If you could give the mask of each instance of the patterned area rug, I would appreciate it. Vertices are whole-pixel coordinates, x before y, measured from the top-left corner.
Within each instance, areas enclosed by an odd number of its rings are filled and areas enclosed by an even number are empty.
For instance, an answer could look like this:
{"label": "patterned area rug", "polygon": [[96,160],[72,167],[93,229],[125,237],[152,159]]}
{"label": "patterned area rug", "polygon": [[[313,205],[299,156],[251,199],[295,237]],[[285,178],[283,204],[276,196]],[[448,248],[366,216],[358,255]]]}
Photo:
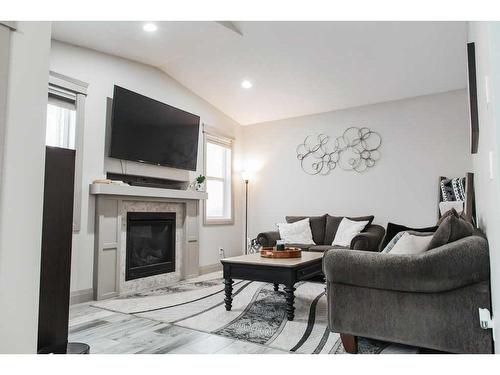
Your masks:
{"label": "patterned area rug", "polygon": [[[286,319],[286,306],[285,295],[281,288],[276,292],[271,284],[239,280],[235,280],[233,287],[233,306],[231,311],[226,311],[223,303],[224,291],[220,274],[216,274],[213,279],[193,282],[182,282],[173,286],[135,294],[122,298],[96,302],[92,306],[156,320],[235,339],[256,343],[291,352],[317,354],[337,354],[345,352],[338,334],[330,332],[327,326],[327,306],[323,283],[315,282],[303,282],[296,285],[295,300],[295,318],[292,322]],[[359,342],[359,353],[376,354],[387,348],[390,344],[361,338]]]}

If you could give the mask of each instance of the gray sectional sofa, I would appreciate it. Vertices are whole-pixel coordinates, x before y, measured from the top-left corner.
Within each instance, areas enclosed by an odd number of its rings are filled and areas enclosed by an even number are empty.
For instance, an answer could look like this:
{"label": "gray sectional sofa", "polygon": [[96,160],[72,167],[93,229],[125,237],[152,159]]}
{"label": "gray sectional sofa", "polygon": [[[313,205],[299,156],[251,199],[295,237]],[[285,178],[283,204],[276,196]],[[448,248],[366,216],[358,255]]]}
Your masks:
{"label": "gray sectional sofa", "polygon": [[[315,245],[295,244],[286,244],[291,246],[298,247],[304,250],[323,252],[332,249],[342,249],[342,247],[332,246],[333,241],[339,225],[343,218],[340,216],[333,216],[325,214],[321,216],[288,216],[285,218],[288,223],[292,223],[309,217],[310,221],[311,231]],[[350,249],[369,251],[379,251],[379,247],[385,233],[385,229],[381,226],[372,224],[374,216],[366,216],[362,217],[348,217],[348,219],[359,221],[370,221],[363,232],[353,238],[350,245]],[[279,231],[258,233],[257,242],[262,246],[274,246],[280,238]]]}
{"label": "gray sectional sofa", "polygon": [[347,351],[356,352],[356,336],[365,337],[454,353],[491,353],[493,349],[491,330],[480,329],[478,308],[488,308],[491,312],[489,255],[487,239],[476,229],[473,234],[417,255],[399,255],[384,253],[347,250],[328,251],[324,256],[323,268],[327,281],[328,315],[330,330],[340,333]]}

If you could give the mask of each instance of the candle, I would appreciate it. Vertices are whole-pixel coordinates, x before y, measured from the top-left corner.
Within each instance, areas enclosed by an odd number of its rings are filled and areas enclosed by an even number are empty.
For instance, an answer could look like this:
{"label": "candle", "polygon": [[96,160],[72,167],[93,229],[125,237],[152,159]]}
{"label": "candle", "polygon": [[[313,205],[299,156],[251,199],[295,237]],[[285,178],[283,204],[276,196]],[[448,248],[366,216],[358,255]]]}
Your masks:
{"label": "candle", "polygon": [[284,251],[285,249],[285,241],[283,240],[277,240],[276,245],[276,250],[279,251]]}

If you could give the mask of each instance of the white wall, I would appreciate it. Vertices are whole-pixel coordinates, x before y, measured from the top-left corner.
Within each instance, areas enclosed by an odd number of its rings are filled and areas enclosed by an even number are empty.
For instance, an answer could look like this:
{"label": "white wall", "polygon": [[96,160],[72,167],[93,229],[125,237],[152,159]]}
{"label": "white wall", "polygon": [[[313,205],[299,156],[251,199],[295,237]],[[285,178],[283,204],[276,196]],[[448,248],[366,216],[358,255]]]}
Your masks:
{"label": "white wall", "polygon": [[[82,192],[82,222],[80,232],[73,237],[72,291],[87,290],[92,287],[92,276],[94,241],[94,223],[95,205],[94,198],[88,195],[88,186],[95,179],[105,177],[105,168],[116,168],[116,161],[105,157],[105,135],[107,98],[113,96],[113,86],[116,84],[201,116],[201,122],[217,128],[222,132],[236,138],[236,151],[239,147],[240,126],[232,120],[158,69],[124,59],[108,55],[91,50],[53,41],[51,51],[50,70],[81,80],[89,84],[85,112],[85,125],[83,159]],[[207,266],[217,264],[219,260],[218,247],[223,247],[228,255],[241,253],[242,232],[241,228],[240,201],[236,200],[235,212],[236,222],[232,226],[201,227],[200,232],[200,266]],[[179,179],[187,178],[192,179],[203,170],[202,145],[200,141],[197,173],[187,173],[169,168],[153,166],[130,162],[126,163],[127,172],[137,174]],[[237,178],[235,196],[239,195],[241,184]]]}
{"label": "white wall", "polygon": [[[244,127],[245,152],[246,160],[257,169],[256,179],[250,182],[250,207],[249,232],[254,237],[259,231],[274,230],[274,223],[283,221],[285,215],[316,214],[347,215],[351,216],[373,214],[377,223],[384,225],[388,221],[415,226],[427,226],[435,224],[437,218],[438,176],[462,176],[471,169],[471,158],[469,153],[467,105],[467,97],[465,89],[446,93],[372,105]],[[362,174],[334,169],[329,176],[310,176],[303,172],[296,157],[296,148],[306,136],[323,133],[332,137],[340,136],[346,128],[352,126],[367,127],[380,133],[382,138],[381,159],[375,167]]]}
{"label": "white wall", "polygon": [[[473,166],[475,178],[476,207],[479,226],[484,230],[488,237],[490,254],[493,314],[496,315],[497,327],[500,314],[500,215],[500,204],[499,195],[500,191],[498,155],[500,140],[500,133],[498,129],[498,122],[500,115],[500,22],[469,22],[469,41],[475,43],[479,120],[479,138],[478,153],[473,156]],[[489,178],[489,153],[493,152],[493,161],[494,179]],[[488,79],[491,99],[488,105],[486,98],[486,79]],[[500,339],[495,342],[496,353],[500,351]],[[496,334],[498,337],[498,327]]]}
{"label": "white wall", "polygon": [[16,31],[11,34],[11,41],[8,77],[1,77],[8,80],[4,146],[2,150],[3,156],[3,167],[0,182],[0,353],[36,353],[37,343],[38,311],[42,221],[45,147],[45,133],[48,73],[51,27],[50,22],[18,22]]}

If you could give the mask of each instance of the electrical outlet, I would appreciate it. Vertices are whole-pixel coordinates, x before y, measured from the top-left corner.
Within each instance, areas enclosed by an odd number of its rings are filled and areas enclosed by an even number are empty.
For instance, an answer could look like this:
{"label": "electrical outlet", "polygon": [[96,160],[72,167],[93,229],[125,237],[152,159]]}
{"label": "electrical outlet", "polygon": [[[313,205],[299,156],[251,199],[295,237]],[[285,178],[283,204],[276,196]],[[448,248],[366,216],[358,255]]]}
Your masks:
{"label": "electrical outlet", "polygon": [[225,252],[223,248],[221,247],[218,248],[219,253],[219,257],[222,259],[225,258]]}
{"label": "electrical outlet", "polygon": [[493,342],[494,341],[496,341],[495,328],[494,320],[489,310],[485,308],[479,308],[479,315],[480,327],[483,329],[492,329]]}

